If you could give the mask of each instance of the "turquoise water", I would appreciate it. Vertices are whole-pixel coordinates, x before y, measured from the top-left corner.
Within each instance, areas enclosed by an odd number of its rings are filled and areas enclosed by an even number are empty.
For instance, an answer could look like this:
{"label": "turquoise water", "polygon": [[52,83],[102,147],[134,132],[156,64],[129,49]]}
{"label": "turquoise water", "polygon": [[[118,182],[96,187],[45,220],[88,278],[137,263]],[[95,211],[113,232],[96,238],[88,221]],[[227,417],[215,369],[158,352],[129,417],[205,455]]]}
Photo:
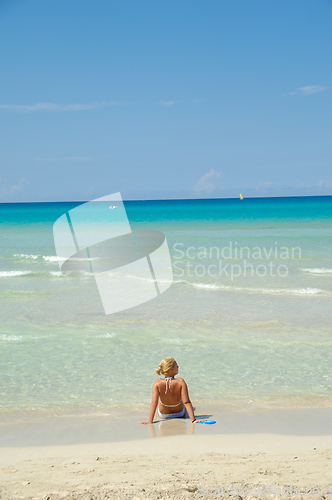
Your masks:
{"label": "turquoise water", "polygon": [[80,203],[40,203],[0,204],[1,228],[0,271],[0,342],[1,412],[28,411],[76,411],[108,412],[115,408],[127,410],[147,407],[155,375],[154,368],[164,356],[174,356],[180,366],[180,374],[188,383],[191,397],[196,407],[206,409],[209,405],[238,409],[291,406],[324,406],[332,403],[331,349],[332,299],[332,196],[271,199],[136,201],[124,202],[132,230],[149,229],[164,232],[171,254],[174,280],[172,286],[159,297],[134,308],[105,316],[93,276],[86,272],[63,275],[60,271],[54,245],[52,228],[56,219]]}

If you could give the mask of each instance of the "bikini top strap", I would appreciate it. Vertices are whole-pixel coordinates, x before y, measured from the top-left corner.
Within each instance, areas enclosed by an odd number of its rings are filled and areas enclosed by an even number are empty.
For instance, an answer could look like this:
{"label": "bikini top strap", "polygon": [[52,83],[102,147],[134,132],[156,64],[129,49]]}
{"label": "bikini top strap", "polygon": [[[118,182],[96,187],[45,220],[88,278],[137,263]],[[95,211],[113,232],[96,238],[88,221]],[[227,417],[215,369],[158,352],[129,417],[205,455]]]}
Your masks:
{"label": "bikini top strap", "polygon": [[167,377],[166,379],[165,377],[166,383],[166,387],[165,394],[167,394],[167,390],[169,389],[170,391],[171,386],[171,382],[173,378],[174,377]]}

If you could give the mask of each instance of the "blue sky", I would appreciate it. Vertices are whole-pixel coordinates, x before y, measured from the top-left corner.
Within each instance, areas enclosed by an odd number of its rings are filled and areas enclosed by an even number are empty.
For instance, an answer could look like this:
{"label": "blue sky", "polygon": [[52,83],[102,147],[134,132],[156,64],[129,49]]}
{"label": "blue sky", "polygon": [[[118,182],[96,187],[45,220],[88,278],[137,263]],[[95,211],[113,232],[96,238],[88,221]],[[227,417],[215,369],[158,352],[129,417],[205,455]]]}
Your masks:
{"label": "blue sky", "polygon": [[0,201],[43,201],[88,200],[120,190],[124,199],[194,198],[246,196],[276,196],[332,194],[332,34],[332,2],[328,0],[190,0],[152,1],[72,0],[0,0],[0,135]]}

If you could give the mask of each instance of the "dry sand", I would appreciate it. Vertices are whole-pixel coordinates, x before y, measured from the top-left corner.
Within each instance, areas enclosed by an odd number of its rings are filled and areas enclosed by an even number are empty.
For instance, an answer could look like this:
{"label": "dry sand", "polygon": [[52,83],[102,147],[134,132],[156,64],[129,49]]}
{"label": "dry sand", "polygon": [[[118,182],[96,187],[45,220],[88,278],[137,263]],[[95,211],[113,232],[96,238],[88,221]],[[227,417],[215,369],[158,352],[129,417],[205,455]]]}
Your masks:
{"label": "dry sand", "polygon": [[[159,423],[145,428],[146,438],[116,442],[89,442],[77,444],[36,446],[18,446],[20,439],[18,435],[16,442],[0,449],[0,468],[1,472],[0,495],[1,500],[14,499],[82,499],[90,500],[105,499],[188,499],[228,497],[254,498],[332,498],[332,432],[328,433],[326,418],[332,415],[329,408],[322,413],[317,410],[317,419],[308,421],[307,430],[317,430],[309,435],[292,435],[286,434],[257,432],[249,433],[224,433],[214,434],[210,426],[172,421],[162,424],[164,437],[160,437]],[[271,421],[271,413],[267,419],[265,412],[259,412],[254,420],[264,428],[263,421]],[[281,412],[272,414],[280,421]],[[184,425],[186,434],[179,431]],[[247,413],[247,420],[253,417]],[[232,491],[225,491],[233,485]],[[297,424],[301,428],[301,418]]]}

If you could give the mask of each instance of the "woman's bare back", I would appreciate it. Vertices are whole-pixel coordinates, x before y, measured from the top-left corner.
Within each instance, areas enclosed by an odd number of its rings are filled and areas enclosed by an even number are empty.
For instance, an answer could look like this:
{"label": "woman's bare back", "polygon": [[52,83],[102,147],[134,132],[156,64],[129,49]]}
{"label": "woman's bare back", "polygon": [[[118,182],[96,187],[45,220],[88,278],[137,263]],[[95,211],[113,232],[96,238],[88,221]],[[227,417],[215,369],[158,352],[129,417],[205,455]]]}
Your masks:
{"label": "woman's bare back", "polygon": [[183,406],[182,399],[182,390],[184,381],[182,378],[174,379],[169,379],[157,379],[155,383],[159,394],[159,408],[162,413],[170,413],[182,410]]}

